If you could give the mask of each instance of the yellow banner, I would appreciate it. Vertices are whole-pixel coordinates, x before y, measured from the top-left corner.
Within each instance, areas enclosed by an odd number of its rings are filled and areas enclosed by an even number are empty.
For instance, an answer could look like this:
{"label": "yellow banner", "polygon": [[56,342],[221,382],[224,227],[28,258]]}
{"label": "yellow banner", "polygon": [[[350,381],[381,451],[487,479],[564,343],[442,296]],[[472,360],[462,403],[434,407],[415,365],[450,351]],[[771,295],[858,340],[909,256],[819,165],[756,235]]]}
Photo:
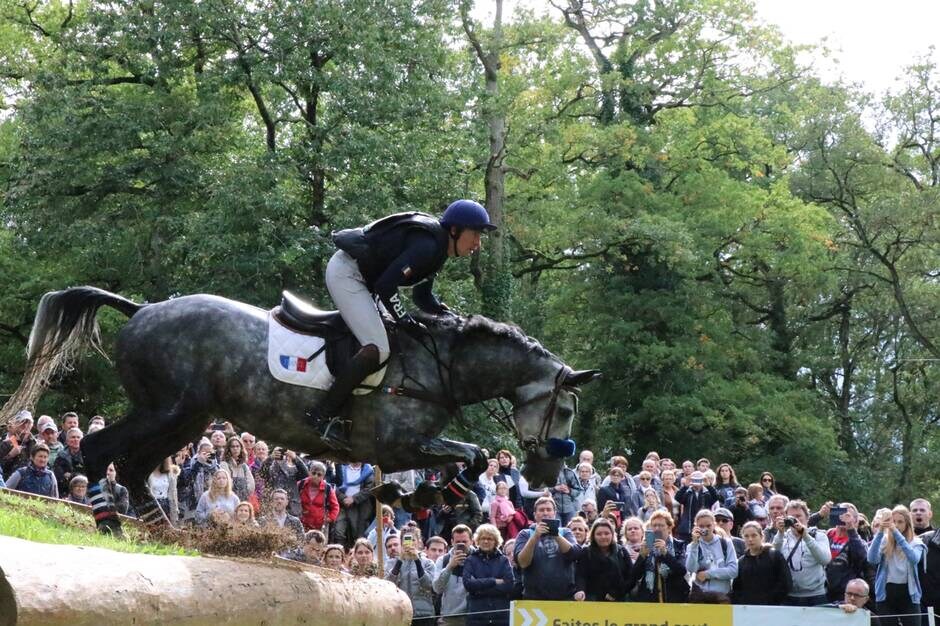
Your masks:
{"label": "yellow banner", "polygon": [[511,626],[732,626],[733,614],[731,605],[702,605],[680,604],[576,602],[518,601],[512,603],[511,616]]}

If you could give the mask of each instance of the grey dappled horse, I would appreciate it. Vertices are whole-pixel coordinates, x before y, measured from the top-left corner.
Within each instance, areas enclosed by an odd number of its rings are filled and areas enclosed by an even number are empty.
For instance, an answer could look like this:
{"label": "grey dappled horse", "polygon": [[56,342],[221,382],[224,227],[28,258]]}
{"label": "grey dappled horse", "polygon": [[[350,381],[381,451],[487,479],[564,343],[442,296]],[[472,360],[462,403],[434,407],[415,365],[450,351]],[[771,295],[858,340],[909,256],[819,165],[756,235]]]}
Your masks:
{"label": "grey dappled horse", "polygon": [[131,405],[125,418],[84,438],[82,447],[96,519],[101,529],[116,531],[120,528],[107,494],[94,490],[112,460],[129,491],[132,503],[145,522],[160,523],[166,521],[147,489],[147,476],[162,460],[202,434],[210,417],[224,417],[264,439],[287,443],[320,458],[377,463],[387,472],[436,466],[459,461],[480,465],[480,447],[439,437],[461,406],[495,398],[507,398],[515,408],[507,423],[526,452],[525,475],[534,486],[554,482],[562,462],[545,450],[550,438],[568,439],[575,413],[577,386],[595,378],[597,371],[576,372],[517,328],[480,317],[422,318],[430,330],[420,343],[402,333],[382,384],[402,388],[355,396],[343,410],[353,421],[350,452],[336,452],[323,445],[316,430],[306,423],[303,411],[318,400],[322,391],[280,382],[269,373],[267,359],[268,311],[214,295],[192,295],[152,304],[139,304],[91,286],[46,293],[40,302],[29,344],[29,359],[21,388],[4,409],[4,415],[16,406],[33,405],[46,380],[85,344],[97,345],[96,310],[107,304],[131,318],[117,336],[115,363]]}

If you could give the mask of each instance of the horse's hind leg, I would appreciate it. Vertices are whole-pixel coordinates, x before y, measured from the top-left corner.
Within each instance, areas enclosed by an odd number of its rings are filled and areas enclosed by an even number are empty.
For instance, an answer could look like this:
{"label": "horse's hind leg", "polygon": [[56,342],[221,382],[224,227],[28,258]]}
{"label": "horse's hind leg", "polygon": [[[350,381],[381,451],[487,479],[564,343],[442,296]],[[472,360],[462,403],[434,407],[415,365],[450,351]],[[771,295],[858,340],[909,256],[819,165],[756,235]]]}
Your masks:
{"label": "horse's hind leg", "polygon": [[187,430],[193,430],[192,436],[196,436],[201,429],[197,424],[187,429],[188,424],[172,412],[144,411],[134,410],[122,420],[102,430],[92,434],[82,442],[83,455],[89,474],[89,497],[99,532],[120,533],[120,523],[106,481],[102,482],[108,466],[113,461],[120,481],[127,487],[131,502],[140,518],[149,525],[159,525],[168,523],[158,504],[151,496],[147,483],[148,476],[163,460],[185,444],[188,435]]}
{"label": "horse's hind leg", "polygon": [[123,458],[115,462],[119,480],[127,487],[131,504],[140,520],[151,530],[172,525],[149,490],[148,479],[152,471],[158,467],[166,457],[170,456],[181,448],[187,440],[186,435],[181,435],[177,432],[160,432],[148,437],[145,444],[136,446]]}
{"label": "horse's hind leg", "polygon": [[110,491],[107,487],[106,476],[107,467],[111,462],[120,457],[133,445],[139,445],[135,435],[138,421],[146,417],[132,410],[124,419],[85,437],[80,444],[89,483],[88,496],[98,531],[104,533],[121,534],[121,527]]}

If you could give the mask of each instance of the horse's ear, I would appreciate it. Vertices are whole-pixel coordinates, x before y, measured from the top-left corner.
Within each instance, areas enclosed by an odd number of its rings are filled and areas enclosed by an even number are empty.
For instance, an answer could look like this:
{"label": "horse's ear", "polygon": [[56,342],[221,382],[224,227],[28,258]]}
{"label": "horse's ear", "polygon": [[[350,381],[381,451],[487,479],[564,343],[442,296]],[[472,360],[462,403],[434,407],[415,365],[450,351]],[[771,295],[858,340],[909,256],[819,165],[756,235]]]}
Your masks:
{"label": "horse's ear", "polygon": [[567,386],[579,387],[592,381],[602,376],[601,370],[593,369],[591,370],[579,370],[570,372],[566,377],[564,383]]}

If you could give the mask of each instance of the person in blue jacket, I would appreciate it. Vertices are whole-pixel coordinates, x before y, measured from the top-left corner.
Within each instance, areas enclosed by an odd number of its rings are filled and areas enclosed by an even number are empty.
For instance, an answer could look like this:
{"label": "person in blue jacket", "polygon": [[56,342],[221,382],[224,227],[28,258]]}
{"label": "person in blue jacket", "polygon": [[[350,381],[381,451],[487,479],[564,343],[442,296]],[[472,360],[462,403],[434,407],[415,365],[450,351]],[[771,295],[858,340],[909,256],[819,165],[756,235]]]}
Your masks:
{"label": "person in blue jacket", "polygon": [[477,202],[464,199],[451,203],[440,218],[418,212],[397,213],[361,227],[333,232],[333,240],[338,249],[328,262],[325,274],[327,288],[343,319],[362,347],[337,375],[330,389],[320,403],[306,411],[307,419],[319,430],[325,442],[337,449],[348,449],[349,444],[334,425],[338,414],[349,395],[366,377],[380,369],[390,356],[390,345],[378,303],[390,314],[398,327],[412,335],[422,333],[422,326],[406,310],[398,292],[400,286],[413,286],[412,296],[416,305],[427,314],[440,315],[450,310],[432,294],[433,280],[448,258],[468,256],[481,247],[481,232],[495,229],[485,208]]}
{"label": "person in blue jacket", "polygon": [[922,591],[919,579],[918,566],[925,553],[925,547],[921,540],[915,536],[910,511],[902,504],[889,511],[885,509],[878,512],[881,516],[881,531],[874,538],[868,550],[868,562],[876,566],[874,592],[877,610],[880,615],[902,615],[898,620],[904,626],[919,626],[921,622],[919,614]]}
{"label": "person in blue jacket", "polygon": [[474,539],[477,549],[468,556],[463,565],[463,583],[468,597],[466,626],[508,626],[510,619],[510,599],[514,585],[514,577],[509,559],[500,551],[502,540],[499,530],[491,524],[482,524],[476,530]]}

